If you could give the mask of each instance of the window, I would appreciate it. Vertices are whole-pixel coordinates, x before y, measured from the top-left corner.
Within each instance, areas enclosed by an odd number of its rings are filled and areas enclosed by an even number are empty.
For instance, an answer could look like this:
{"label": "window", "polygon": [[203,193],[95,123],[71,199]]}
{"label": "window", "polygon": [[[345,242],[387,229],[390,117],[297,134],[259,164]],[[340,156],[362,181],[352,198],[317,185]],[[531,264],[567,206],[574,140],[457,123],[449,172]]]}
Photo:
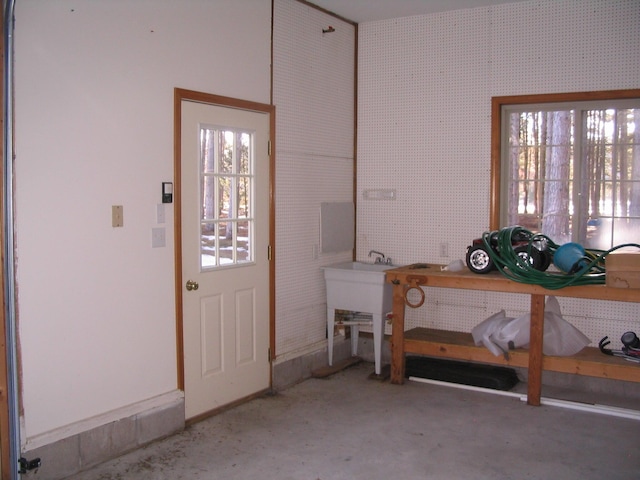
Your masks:
{"label": "window", "polygon": [[204,126],[200,127],[200,154],[201,242],[201,270],[250,263],[254,257],[252,245],[254,219],[252,206],[253,192],[252,141],[254,136],[249,132],[226,128]]}
{"label": "window", "polygon": [[640,237],[640,90],[526,96],[520,97],[497,97],[493,99],[492,128],[492,230],[517,224],[536,233],[543,233],[559,244],[577,242],[588,248],[605,250],[624,243],[636,243]]}

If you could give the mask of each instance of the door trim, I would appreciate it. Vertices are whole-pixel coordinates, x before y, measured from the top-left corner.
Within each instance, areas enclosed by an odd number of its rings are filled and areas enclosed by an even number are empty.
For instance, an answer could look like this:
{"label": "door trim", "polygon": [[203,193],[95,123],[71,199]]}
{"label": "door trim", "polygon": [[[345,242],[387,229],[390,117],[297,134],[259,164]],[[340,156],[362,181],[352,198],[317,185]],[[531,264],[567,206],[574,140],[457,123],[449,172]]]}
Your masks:
{"label": "door trim", "polygon": [[[184,360],[182,264],[181,173],[181,125],[182,119],[181,109],[182,101],[191,101],[230,108],[235,108],[249,111],[265,113],[269,114],[269,139],[270,143],[269,162],[269,274],[269,334],[270,364],[275,355],[275,124],[275,106],[261,103],[179,88],[174,88],[174,253],[175,275],[175,300],[177,355],[177,388],[184,391],[185,387]],[[272,386],[272,370],[270,369],[269,385]]]}

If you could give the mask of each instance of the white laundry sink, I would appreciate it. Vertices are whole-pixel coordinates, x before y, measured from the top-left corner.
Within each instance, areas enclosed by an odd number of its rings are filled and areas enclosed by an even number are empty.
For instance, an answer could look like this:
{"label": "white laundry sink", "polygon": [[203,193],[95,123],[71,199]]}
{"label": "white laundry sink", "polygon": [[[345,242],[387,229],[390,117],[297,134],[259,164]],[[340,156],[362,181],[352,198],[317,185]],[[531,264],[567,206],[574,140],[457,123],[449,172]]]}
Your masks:
{"label": "white laundry sink", "polygon": [[327,305],[332,308],[358,312],[385,314],[392,309],[392,285],[386,283],[384,271],[395,267],[391,265],[356,262],[344,262],[323,267],[327,291]]}
{"label": "white laundry sink", "polygon": [[[333,337],[335,322],[335,310],[343,310],[371,314],[372,319],[370,323],[373,331],[374,343],[375,371],[377,375],[381,375],[381,359],[382,341],[384,334],[384,319],[386,315],[392,308],[392,285],[387,283],[385,271],[395,267],[385,264],[375,264],[356,262],[344,262],[323,267],[327,294],[328,361],[329,365],[333,365]],[[357,355],[359,328],[360,322],[345,323],[351,325],[351,355]]]}

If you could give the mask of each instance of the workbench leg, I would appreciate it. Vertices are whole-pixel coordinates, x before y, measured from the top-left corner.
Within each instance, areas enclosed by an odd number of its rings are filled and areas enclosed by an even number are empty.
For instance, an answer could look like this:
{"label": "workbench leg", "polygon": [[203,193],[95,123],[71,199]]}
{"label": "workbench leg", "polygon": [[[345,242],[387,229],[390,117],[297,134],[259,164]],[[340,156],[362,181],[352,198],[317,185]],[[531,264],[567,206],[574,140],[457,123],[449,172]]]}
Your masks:
{"label": "workbench leg", "polygon": [[535,406],[540,406],[541,397],[543,362],[543,346],[544,324],[545,295],[531,294],[531,301],[530,330],[529,354],[528,377],[528,389],[527,404]]}
{"label": "workbench leg", "polygon": [[404,383],[405,369],[404,340],[404,325],[405,303],[404,295],[405,285],[398,284],[394,284],[393,289],[392,325],[391,346],[391,383],[400,385]]}

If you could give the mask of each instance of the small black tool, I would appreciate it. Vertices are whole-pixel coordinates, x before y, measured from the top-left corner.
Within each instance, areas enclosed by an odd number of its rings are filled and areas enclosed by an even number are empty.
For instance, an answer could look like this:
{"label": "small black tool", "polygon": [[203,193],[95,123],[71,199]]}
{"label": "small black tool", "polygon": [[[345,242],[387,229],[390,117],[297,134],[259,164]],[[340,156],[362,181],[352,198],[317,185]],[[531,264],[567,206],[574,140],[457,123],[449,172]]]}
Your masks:
{"label": "small black tool", "polygon": [[19,472],[21,474],[27,473],[27,471],[33,470],[39,468],[41,465],[41,458],[36,458],[32,460],[28,460],[22,456],[19,460],[20,467]]}
{"label": "small black tool", "polygon": [[621,338],[621,342],[627,347],[634,350],[640,349],[640,340],[636,334],[632,331],[628,331],[623,334]]}
{"label": "small black tool", "polygon": [[607,335],[600,340],[599,344],[599,348],[601,352],[607,355],[612,355],[614,354],[612,350],[610,349],[604,348],[611,343],[610,342]]}

